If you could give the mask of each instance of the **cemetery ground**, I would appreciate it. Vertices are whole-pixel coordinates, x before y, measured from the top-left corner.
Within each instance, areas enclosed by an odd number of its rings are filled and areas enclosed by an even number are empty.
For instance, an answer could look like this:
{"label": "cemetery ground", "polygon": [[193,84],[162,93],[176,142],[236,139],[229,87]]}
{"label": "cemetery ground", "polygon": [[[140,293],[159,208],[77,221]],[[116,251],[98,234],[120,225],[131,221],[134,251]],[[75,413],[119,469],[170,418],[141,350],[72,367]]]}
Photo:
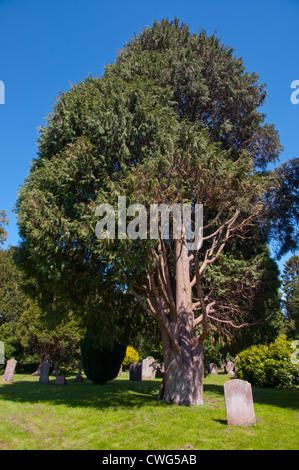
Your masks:
{"label": "cemetery ground", "polygon": [[21,374],[16,372],[12,383],[3,382],[0,378],[0,450],[187,450],[299,450],[299,389],[291,390],[263,389],[253,388],[254,409],[257,422],[254,426],[246,427],[227,426],[223,386],[225,382],[232,379],[223,374],[210,375],[204,379],[204,406],[185,407],[156,401],[161,379],[146,381],[129,381],[128,372],[102,386],[95,385],[84,377],[84,383],[73,383],[76,374],[67,376],[67,385],[59,386],[55,384],[55,377],[50,377],[49,384],[39,384],[36,376]]}

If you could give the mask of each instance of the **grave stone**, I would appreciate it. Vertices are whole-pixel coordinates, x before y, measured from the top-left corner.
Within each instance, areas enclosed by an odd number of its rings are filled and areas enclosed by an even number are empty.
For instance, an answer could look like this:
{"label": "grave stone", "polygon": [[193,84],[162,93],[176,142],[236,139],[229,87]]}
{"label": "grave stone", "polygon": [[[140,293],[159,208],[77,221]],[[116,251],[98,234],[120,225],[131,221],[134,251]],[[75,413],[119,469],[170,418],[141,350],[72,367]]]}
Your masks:
{"label": "grave stone", "polygon": [[228,373],[229,373],[229,372],[234,370],[234,363],[232,361],[228,361],[225,366],[225,372]]}
{"label": "grave stone", "polygon": [[209,366],[209,373],[213,375],[218,375],[218,369],[217,364],[214,363],[210,363]]}
{"label": "grave stone", "polygon": [[143,360],[142,363],[142,380],[150,380],[155,379],[155,375],[157,367],[157,363],[153,357],[149,356]]}
{"label": "grave stone", "polygon": [[50,361],[43,361],[42,363],[40,376],[39,381],[40,384],[48,384],[49,382],[49,371],[51,364],[48,362]]}
{"label": "grave stone", "polygon": [[3,381],[12,382],[13,380],[14,373],[17,362],[16,360],[12,359],[11,359],[7,361],[7,362],[5,370],[3,377]]}
{"label": "grave stone", "polygon": [[252,391],[251,384],[245,381],[237,379],[233,379],[225,383],[224,386],[225,403],[227,420],[227,424],[230,426],[250,426],[256,423],[253,402]]}
{"label": "grave stone", "polygon": [[55,384],[58,385],[67,385],[67,381],[65,377],[63,376],[56,376]]}
{"label": "grave stone", "polygon": [[135,362],[130,365],[129,373],[130,377],[130,380],[135,381],[141,381],[142,379],[142,363],[140,362]]}

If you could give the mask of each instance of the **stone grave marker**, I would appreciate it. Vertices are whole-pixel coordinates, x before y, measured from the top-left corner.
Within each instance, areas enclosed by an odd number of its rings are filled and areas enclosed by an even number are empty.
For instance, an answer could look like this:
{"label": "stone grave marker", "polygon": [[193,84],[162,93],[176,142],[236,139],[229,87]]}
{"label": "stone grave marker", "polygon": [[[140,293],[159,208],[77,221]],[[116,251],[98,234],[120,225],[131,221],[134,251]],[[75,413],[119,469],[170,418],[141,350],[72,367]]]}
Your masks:
{"label": "stone grave marker", "polygon": [[14,373],[17,362],[16,360],[12,359],[11,359],[7,361],[7,362],[5,370],[3,377],[3,381],[12,382],[13,380]]}
{"label": "stone grave marker", "polygon": [[142,379],[142,363],[140,362],[134,362],[136,363],[132,363],[130,366],[129,372],[130,380],[135,381],[141,381]]}
{"label": "stone grave marker", "polygon": [[228,373],[232,371],[234,371],[234,367],[235,365],[232,361],[228,361],[225,366],[225,372]]}
{"label": "stone grave marker", "polygon": [[55,383],[57,385],[67,385],[67,381],[65,377],[63,376],[56,376]]}
{"label": "stone grave marker", "polygon": [[224,386],[225,403],[227,420],[227,424],[230,426],[250,426],[256,423],[253,403],[252,390],[251,384],[245,381],[237,379],[233,379],[225,383]]}
{"label": "stone grave marker", "polygon": [[210,374],[213,375],[218,375],[218,368],[217,364],[213,363],[210,363],[208,367],[210,368],[208,369]]}
{"label": "stone grave marker", "polygon": [[143,360],[142,363],[142,380],[150,380],[155,379],[155,375],[157,367],[157,363],[153,357],[149,356]]}
{"label": "stone grave marker", "polygon": [[48,362],[47,360],[42,362],[41,371],[39,381],[40,384],[48,384],[49,382],[49,370],[51,365],[49,361]]}

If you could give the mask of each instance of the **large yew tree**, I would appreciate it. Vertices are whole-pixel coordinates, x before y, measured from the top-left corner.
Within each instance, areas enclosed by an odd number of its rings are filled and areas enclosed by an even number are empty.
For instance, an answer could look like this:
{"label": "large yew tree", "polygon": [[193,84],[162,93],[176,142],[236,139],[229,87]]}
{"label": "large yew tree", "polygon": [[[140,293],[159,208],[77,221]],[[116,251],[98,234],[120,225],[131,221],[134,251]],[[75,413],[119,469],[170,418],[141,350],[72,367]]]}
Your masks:
{"label": "large yew tree", "polygon": [[[58,97],[46,126],[41,128],[38,154],[32,165],[29,176],[20,192],[17,205],[21,242],[22,263],[29,275],[35,277],[49,304],[62,301],[79,310],[90,303],[94,306],[104,292],[123,291],[124,295],[133,295],[145,312],[155,319],[160,327],[166,373],[159,396],[166,401],[186,405],[203,404],[203,346],[211,317],[238,327],[243,323],[242,308],[232,309],[230,303],[221,306],[222,318],[219,312],[219,295],[214,295],[212,282],[204,282],[206,274],[225,252],[228,242],[232,248],[236,239],[241,247],[248,237],[259,239],[267,233],[269,208],[279,181],[276,173],[265,171],[268,163],[277,161],[280,150],[279,138],[274,126],[265,123],[265,116],[259,111],[266,95],[264,86],[259,84],[257,75],[247,73],[241,59],[235,57],[232,49],[225,47],[214,35],[208,38],[207,33],[191,34],[189,28],[177,20],[171,22],[163,20],[131,40],[120,53],[115,64],[109,65],[101,78],[89,77]],[[95,233],[97,205],[108,202],[117,209],[118,197],[126,195],[128,204],[139,203],[148,209],[150,204],[190,204],[194,216],[195,204],[203,204],[203,244],[201,248],[191,250],[182,225],[180,239],[174,238],[171,229],[166,239],[160,229],[156,240],[146,239],[128,239],[98,240]],[[246,293],[246,285],[255,281],[246,276],[239,281]],[[136,236],[140,227],[135,218]]]}

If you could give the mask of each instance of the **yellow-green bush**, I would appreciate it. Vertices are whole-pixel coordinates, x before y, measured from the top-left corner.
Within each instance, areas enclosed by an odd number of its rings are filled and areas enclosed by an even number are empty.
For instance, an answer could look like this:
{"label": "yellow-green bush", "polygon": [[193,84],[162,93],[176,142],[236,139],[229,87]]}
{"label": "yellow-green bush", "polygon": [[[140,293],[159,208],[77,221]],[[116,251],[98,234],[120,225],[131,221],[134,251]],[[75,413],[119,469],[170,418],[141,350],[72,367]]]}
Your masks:
{"label": "yellow-green bush", "polygon": [[126,350],[126,355],[122,363],[124,367],[128,366],[133,363],[139,361],[139,354],[133,347],[129,346],[128,346]]}

